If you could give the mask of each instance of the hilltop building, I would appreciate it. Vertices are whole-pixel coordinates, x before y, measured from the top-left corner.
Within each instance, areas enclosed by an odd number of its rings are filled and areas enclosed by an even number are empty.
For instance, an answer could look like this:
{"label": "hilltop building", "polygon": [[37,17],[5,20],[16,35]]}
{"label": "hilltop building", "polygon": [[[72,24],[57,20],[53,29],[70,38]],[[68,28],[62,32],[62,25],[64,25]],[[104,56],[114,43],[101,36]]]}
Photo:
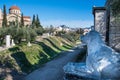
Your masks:
{"label": "hilltop building", "polygon": [[[21,20],[21,11],[19,7],[15,6],[11,6],[9,10],[9,13],[7,15],[7,20],[8,24],[9,24],[14,21],[18,20],[19,23]],[[31,23],[31,19],[30,16],[23,16],[24,21],[24,25],[28,25],[28,27]],[[2,26],[3,14],[2,9],[0,9],[0,28]]]}
{"label": "hilltop building", "polygon": [[62,31],[69,32],[70,30],[71,29],[67,26],[65,25],[61,25],[57,27],[56,26],[56,30],[57,32]]}

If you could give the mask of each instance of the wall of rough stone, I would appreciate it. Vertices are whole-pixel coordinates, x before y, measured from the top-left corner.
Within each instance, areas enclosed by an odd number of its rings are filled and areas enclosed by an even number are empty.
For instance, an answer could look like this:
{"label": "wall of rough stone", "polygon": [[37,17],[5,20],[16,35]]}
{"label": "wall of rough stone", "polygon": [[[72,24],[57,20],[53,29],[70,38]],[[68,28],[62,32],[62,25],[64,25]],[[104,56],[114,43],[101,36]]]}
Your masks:
{"label": "wall of rough stone", "polygon": [[115,50],[120,52],[120,15],[118,18],[118,16],[116,17],[112,15],[111,4],[114,3],[112,2],[117,0],[107,0],[105,6],[106,7],[93,7],[94,20],[94,24],[95,30],[99,32],[102,36],[104,40],[105,42],[106,40],[106,44],[115,49]]}
{"label": "wall of rough stone", "polygon": [[[120,20],[118,16],[116,17],[115,18],[112,14],[111,5],[113,2],[114,1],[116,0],[107,0],[105,7],[106,7],[107,11],[107,17],[106,16],[107,20],[108,21],[110,22],[106,24],[109,24],[107,25],[109,29],[109,46],[110,46],[116,50],[120,52]],[[108,19],[109,16],[111,18]]]}
{"label": "wall of rough stone", "polygon": [[104,41],[105,41],[106,35],[106,10],[95,10],[95,14],[94,12],[95,18],[94,16],[95,22],[95,30],[99,32],[101,35]]}
{"label": "wall of rough stone", "polygon": [[120,51],[120,19],[116,19],[113,15],[112,17],[112,13],[110,16],[110,20],[109,33],[109,45],[114,48],[118,51]]}

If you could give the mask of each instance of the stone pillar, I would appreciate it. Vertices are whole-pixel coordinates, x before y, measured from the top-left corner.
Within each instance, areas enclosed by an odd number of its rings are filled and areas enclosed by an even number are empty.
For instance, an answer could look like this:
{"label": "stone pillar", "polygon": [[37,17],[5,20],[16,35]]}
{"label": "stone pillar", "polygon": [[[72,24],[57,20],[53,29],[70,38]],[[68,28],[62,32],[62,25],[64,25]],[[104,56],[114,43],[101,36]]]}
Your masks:
{"label": "stone pillar", "polygon": [[6,35],[6,47],[10,47],[10,35]]}
{"label": "stone pillar", "polygon": [[104,7],[93,7],[94,23],[94,26],[95,30],[99,32],[101,35],[104,41],[106,40],[106,8]]}

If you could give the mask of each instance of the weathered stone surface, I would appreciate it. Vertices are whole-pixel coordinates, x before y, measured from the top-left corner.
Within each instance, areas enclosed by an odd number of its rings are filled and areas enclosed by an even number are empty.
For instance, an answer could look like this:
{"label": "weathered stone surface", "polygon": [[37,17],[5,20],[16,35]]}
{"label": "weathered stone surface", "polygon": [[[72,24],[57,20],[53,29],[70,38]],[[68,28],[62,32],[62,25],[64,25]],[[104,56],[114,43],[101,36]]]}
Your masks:
{"label": "weathered stone surface", "polygon": [[114,80],[119,80],[120,78],[120,54],[116,52],[111,48],[105,45],[105,43],[103,42],[101,37],[99,33],[95,31],[90,31],[89,33],[84,36],[81,37],[81,40],[85,43],[87,44],[88,52],[87,50],[88,54],[88,57],[87,55],[86,62],[84,63],[68,63],[65,67],[64,65],[64,69],[65,73],[75,75],[86,78],[90,78],[98,80],[109,80],[107,79]]}
{"label": "weathered stone surface", "polygon": [[95,10],[95,14],[94,12],[95,18],[95,30],[99,32],[103,37],[104,41],[106,37],[106,10]]}
{"label": "weathered stone surface", "polygon": [[[115,49],[115,50],[120,51],[120,47],[119,49],[117,45],[120,43],[120,20],[118,19],[116,18],[118,17],[116,17],[111,14],[110,16],[110,20],[108,21],[110,21],[109,32],[110,36],[109,34],[109,45]],[[108,5],[107,4],[107,6],[108,6]],[[110,9],[110,11],[111,11],[111,10]]]}

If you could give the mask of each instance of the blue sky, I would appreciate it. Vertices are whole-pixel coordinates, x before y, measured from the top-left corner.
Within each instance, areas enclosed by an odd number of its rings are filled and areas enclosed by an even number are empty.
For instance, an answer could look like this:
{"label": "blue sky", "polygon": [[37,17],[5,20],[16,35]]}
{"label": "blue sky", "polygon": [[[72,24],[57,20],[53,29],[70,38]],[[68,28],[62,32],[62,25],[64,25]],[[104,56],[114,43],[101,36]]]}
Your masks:
{"label": "blue sky", "polygon": [[7,8],[7,10],[13,5],[15,5],[19,7],[20,8],[24,15],[28,15],[31,16],[31,20],[32,19],[32,15],[34,14],[38,14],[42,25],[45,26],[52,25],[57,26],[62,24],[72,27],[91,27],[89,26],[93,25],[93,21],[92,8],[94,6],[104,6],[104,5],[106,1],[107,0],[0,0],[0,8],[3,8],[3,4],[5,4]]}

